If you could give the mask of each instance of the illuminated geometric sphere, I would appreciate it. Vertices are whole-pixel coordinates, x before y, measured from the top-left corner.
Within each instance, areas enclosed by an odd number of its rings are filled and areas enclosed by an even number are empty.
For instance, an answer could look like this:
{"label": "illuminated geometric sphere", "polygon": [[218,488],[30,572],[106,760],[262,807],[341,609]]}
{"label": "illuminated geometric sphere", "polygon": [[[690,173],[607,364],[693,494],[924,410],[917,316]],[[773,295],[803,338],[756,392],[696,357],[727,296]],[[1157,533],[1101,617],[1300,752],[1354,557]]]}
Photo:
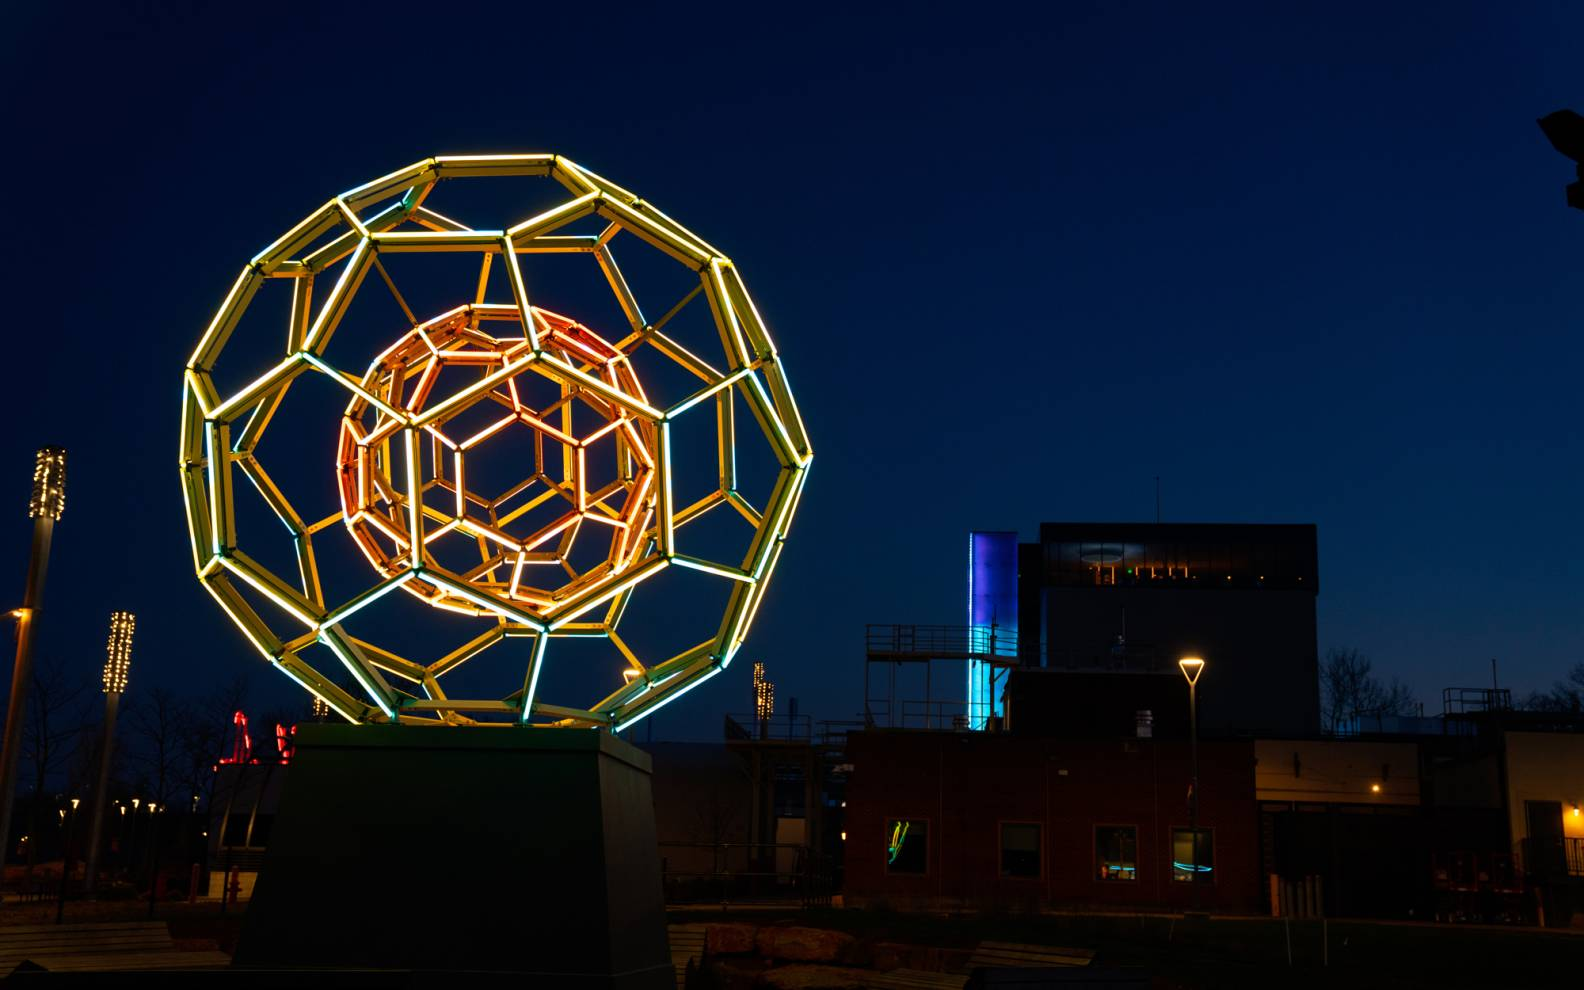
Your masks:
{"label": "illuminated geometric sphere", "polygon": [[[281,236],[245,265],[196,347],[184,372],[180,467],[195,568],[202,585],[267,660],[349,721],[577,726],[623,729],[726,668],[742,646],[782,548],[813,455],[778,354],[736,267],[722,253],[639,197],[557,155],[433,157],[342,193]],[[337,445],[333,471],[317,469],[341,511],[307,518],[264,466],[282,456],[303,463],[301,434],[260,442],[298,384],[317,377],[346,401],[340,421],[323,424]],[[643,656],[621,633],[623,618],[654,577],[678,567],[723,583],[724,613],[678,654]],[[475,228],[433,208],[443,184],[548,177],[572,197],[516,223]],[[539,698],[540,674],[557,660],[556,642],[572,637],[608,643],[610,694],[577,707]],[[545,286],[536,264],[575,255],[611,293],[609,326],[531,304],[528,286]],[[399,588],[412,609],[443,609],[464,640],[441,656],[407,657],[400,621],[369,622],[367,607]],[[442,306],[415,313],[395,267],[397,256],[461,259],[472,271],[444,289]],[[454,697],[444,686],[459,666],[503,643],[514,644],[522,667],[490,697]],[[652,309],[616,263],[630,248],[681,265],[692,288]],[[361,354],[329,350],[338,329],[371,292],[394,302],[402,321]],[[284,530],[294,568],[280,574],[244,548],[280,538],[280,526],[238,529],[238,476],[249,482]],[[742,542],[724,558],[693,549],[692,529],[711,512],[741,520]],[[332,592],[319,564],[324,553],[366,558],[373,583]],[[286,344],[223,395],[215,382],[246,338],[248,346]],[[775,480],[764,493],[749,492],[738,476],[743,442],[773,458]],[[268,286],[290,290],[284,325],[254,326]],[[708,340],[685,343],[674,335],[674,319],[707,307]],[[702,495],[679,503],[678,490],[697,492],[700,459],[710,461]],[[689,423],[713,416],[701,451]],[[661,400],[655,380],[691,382]]]}
{"label": "illuminated geometric sphere", "polygon": [[[474,369],[493,376],[530,351],[526,335],[501,339],[474,326],[492,320],[519,323],[515,306],[491,313],[471,304],[416,327],[377,359],[360,382],[371,398],[354,397],[343,420],[338,455],[339,484],[345,522],[370,563],[385,577],[399,577],[414,568],[402,458],[389,455],[410,428],[375,403],[416,415],[439,406],[446,412],[417,429],[417,444],[429,448],[424,458],[423,504],[435,526],[425,534],[429,557],[441,558],[445,540],[476,557],[467,568],[454,566],[474,591],[544,617],[559,603],[585,590],[609,585],[624,574],[642,548],[651,516],[659,423],[582,389],[547,365],[535,362],[486,389],[474,387],[449,395],[434,394],[444,368]],[[587,364],[609,387],[642,402],[646,398],[624,353],[571,319],[533,307],[542,346],[571,363]],[[489,455],[491,442],[514,429],[531,434],[533,456],[504,491],[481,492],[466,465]],[[489,615],[489,608],[444,586],[415,577],[402,589],[437,606],[472,615]],[[578,542],[602,542],[609,550],[598,564],[580,569],[572,560]],[[576,411],[592,412],[598,426],[578,429]],[[463,427],[464,416],[482,405],[484,415]]]}

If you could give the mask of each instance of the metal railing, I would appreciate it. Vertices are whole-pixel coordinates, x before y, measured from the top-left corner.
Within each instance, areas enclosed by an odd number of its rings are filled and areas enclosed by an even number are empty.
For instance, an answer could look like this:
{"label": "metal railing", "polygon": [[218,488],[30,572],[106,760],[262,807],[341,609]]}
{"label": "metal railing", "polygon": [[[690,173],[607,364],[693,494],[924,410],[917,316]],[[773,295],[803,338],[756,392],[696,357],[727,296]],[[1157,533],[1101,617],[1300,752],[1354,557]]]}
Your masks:
{"label": "metal railing", "polygon": [[1493,688],[1467,688],[1449,687],[1443,689],[1443,715],[1466,714],[1480,712],[1508,711],[1512,709],[1511,691],[1507,689]]}
{"label": "metal railing", "polygon": [[805,908],[829,906],[833,885],[833,860],[827,855],[813,852],[807,845],[779,843],[705,843],[661,842],[660,849],[666,902],[671,904],[718,903],[725,907],[731,904],[797,901]]}
{"label": "metal railing", "polygon": [[871,699],[868,713],[870,725],[888,728],[952,731],[967,731],[971,725],[980,724],[992,713],[988,702],[972,703],[963,700],[923,699],[904,699],[893,703],[887,698]]}
{"label": "metal railing", "polygon": [[1584,877],[1584,837],[1564,838],[1565,859],[1567,872],[1570,876],[1579,876]]}
{"label": "metal railing", "polygon": [[773,715],[766,719],[759,719],[754,713],[727,713],[724,717],[725,723],[724,728],[726,740],[811,741],[813,737],[813,722],[811,716],[783,714]]}
{"label": "metal railing", "polygon": [[1015,661],[1019,653],[1016,631],[983,626],[870,624],[866,626],[865,641],[866,655],[872,659],[907,658],[917,659],[992,658]]}

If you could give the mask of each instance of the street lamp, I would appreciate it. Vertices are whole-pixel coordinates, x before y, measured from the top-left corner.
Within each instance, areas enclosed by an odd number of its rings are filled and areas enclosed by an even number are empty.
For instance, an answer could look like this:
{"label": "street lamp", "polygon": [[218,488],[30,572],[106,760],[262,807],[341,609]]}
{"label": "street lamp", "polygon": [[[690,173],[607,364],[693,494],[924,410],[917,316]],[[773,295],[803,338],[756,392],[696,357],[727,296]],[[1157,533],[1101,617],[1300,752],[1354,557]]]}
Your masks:
{"label": "street lamp", "polygon": [[1178,665],[1188,683],[1190,694],[1191,780],[1189,800],[1191,856],[1190,882],[1192,886],[1192,908],[1197,912],[1200,906],[1199,877],[1199,838],[1198,823],[1199,789],[1197,747],[1197,717],[1196,684],[1205,667],[1205,662],[1201,657],[1187,656],[1178,660]]}
{"label": "street lamp", "polygon": [[8,845],[9,829],[12,816],[23,725],[26,717],[26,695],[31,682],[32,648],[41,607],[54,524],[59,520],[64,508],[65,450],[58,447],[46,447],[37,450],[29,510],[34,526],[25,595],[22,607],[13,611],[17,619],[17,648],[3,742],[0,752],[0,861]]}
{"label": "street lamp", "polygon": [[1557,151],[1575,162],[1577,174],[1581,181],[1572,183],[1566,187],[1566,201],[1569,207],[1584,209],[1584,118],[1574,111],[1565,109],[1556,111],[1538,120],[1538,124],[1551,144]]}
{"label": "street lamp", "polygon": [[112,612],[106,660],[103,670],[103,687],[106,697],[106,705],[99,775],[95,794],[86,862],[85,891],[93,891],[99,863],[101,838],[119,700],[127,685],[135,620],[135,616],[128,611]]}
{"label": "street lamp", "polygon": [[71,870],[71,839],[76,811],[80,804],[81,799],[73,796],[70,800],[69,809],[62,810],[63,830],[63,854],[62,871],[57,900],[56,925],[62,924],[64,917],[64,906],[67,896],[69,878]]}

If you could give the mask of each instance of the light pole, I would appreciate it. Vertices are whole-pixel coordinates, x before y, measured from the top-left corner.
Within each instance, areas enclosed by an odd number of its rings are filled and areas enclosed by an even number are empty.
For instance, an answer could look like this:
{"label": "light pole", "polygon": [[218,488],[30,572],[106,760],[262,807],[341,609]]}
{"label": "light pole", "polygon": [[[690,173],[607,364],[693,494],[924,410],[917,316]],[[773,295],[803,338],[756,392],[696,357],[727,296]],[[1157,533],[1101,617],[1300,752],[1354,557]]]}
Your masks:
{"label": "light pole", "polygon": [[151,800],[147,806],[150,819],[149,835],[151,862],[148,908],[148,919],[154,919],[158,892],[157,886],[160,866],[160,851],[159,840],[161,813],[165,811],[165,807]]}
{"label": "light pole", "polygon": [[72,797],[68,809],[64,811],[63,819],[64,827],[62,872],[57,901],[56,925],[63,923],[65,902],[67,897],[68,883],[71,870],[71,840],[76,811],[80,803],[80,798]]}
{"label": "light pole", "polygon": [[1189,799],[1191,858],[1190,881],[1192,888],[1192,906],[1195,913],[1200,909],[1199,842],[1198,820],[1199,794],[1197,743],[1197,717],[1196,684],[1206,664],[1202,658],[1189,656],[1179,659],[1178,665],[1188,683],[1190,696],[1191,781]]}
{"label": "light pole", "polygon": [[1584,209],[1584,117],[1571,110],[1563,109],[1551,113],[1537,121],[1548,140],[1557,151],[1575,162],[1578,180],[1566,187],[1566,201],[1568,206],[1578,209]]}
{"label": "light pole", "polygon": [[112,612],[106,662],[103,671],[103,686],[106,697],[106,705],[99,774],[94,799],[88,849],[86,859],[85,892],[93,892],[100,858],[101,835],[105,816],[108,783],[112,762],[114,735],[119,700],[127,685],[135,618],[129,611]]}
{"label": "light pole", "polygon": [[64,508],[65,454],[64,448],[46,447],[37,451],[29,511],[34,525],[25,595],[22,607],[13,612],[17,619],[17,649],[2,747],[0,751],[0,864],[4,863],[9,844],[9,828],[12,816],[23,725],[26,719],[26,696],[31,681],[32,651],[43,595],[54,524],[59,520]]}
{"label": "light pole", "polygon": [[761,739],[768,738],[769,723],[773,716],[774,708],[774,685],[767,680],[765,664],[757,661],[753,667],[753,685],[755,713]]}

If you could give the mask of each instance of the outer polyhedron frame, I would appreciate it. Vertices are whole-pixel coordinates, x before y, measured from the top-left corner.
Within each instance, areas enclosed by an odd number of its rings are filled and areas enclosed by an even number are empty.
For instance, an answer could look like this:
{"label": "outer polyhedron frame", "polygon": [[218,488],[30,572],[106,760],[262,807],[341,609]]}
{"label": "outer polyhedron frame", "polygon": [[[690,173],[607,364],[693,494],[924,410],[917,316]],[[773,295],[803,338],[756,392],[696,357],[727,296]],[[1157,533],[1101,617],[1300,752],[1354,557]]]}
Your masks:
{"label": "outer polyhedron frame", "polygon": [[[630,192],[557,155],[535,154],[429,158],[337,196],[270,245],[243,268],[190,358],[184,375],[180,468],[195,567],[201,584],[267,659],[348,721],[471,724],[542,724],[623,729],[726,668],[742,646],[781,552],[813,453],[776,350],[736,268],[722,253]],[[467,402],[535,362],[570,391],[585,391],[653,432],[653,483],[636,496],[645,507],[637,552],[614,564],[611,573],[548,602],[514,603],[438,566],[426,552],[420,473],[409,468],[407,500],[410,554],[372,586],[344,601],[328,602],[319,581],[315,537],[338,523],[353,523],[354,512],[306,522],[265,471],[256,451],[260,438],[294,382],[304,374],[323,374],[348,393],[349,412],[371,406],[402,436],[400,456],[415,465],[418,433],[452,401]],[[333,334],[368,273],[376,271],[416,328],[419,324],[380,259],[385,255],[459,251],[478,255],[481,272],[469,319],[482,319],[490,311],[521,324],[524,348],[473,386],[419,412],[383,400],[361,374],[334,367],[324,356]],[[519,258],[545,253],[592,255],[629,325],[615,346],[624,356],[648,346],[701,381],[697,391],[663,409],[651,406],[642,393],[553,347],[544,312],[530,304]],[[639,658],[616,630],[628,600],[644,581],[670,567],[687,567],[731,583],[725,614],[712,636],[668,659]],[[494,619],[489,629],[445,656],[423,664],[351,635],[342,625],[352,614],[409,582],[419,582]],[[425,202],[442,179],[547,176],[572,193],[571,200],[505,229],[475,230],[428,208]],[[271,279],[289,279],[293,290],[285,356],[272,368],[231,395],[219,395],[211,372],[259,288]],[[551,704],[536,696],[552,639],[576,635],[607,637],[629,664],[623,684],[587,709]],[[610,241],[624,231],[694,272],[699,284],[660,319],[648,321],[615,261]],[[300,572],[290,580],[273,573],[239,547],[232,494],[238,470],[251,482],[292,536]],[[718,486],[701,500],[679,508],[674,499],[673,427],[690,409],[716,407]],[[499,642],[522,636],[532,642],[521,687],[499,699],[448,698],[439,681],[447,672]],[[711,509],[725,504],[754,527],[745,555],[734,564],[707,560],[678,551],[676,532]],[[780,468],[766,505],[757,508],[737,489],[733,393],[752,413]],[[722,345],[718,365],[690,350],[664,332],[668,321],[702,294]],[[328,647],[361,689],[362,699],[307,662],[300,654],[316,643]],[[278,632],[239,590],[238,581],[290,617],[291,628]],[[496,303],[482,298],[492,264],[503,266],[513,299]],[[599,234],[568,234],[563,228],[595,215],[607,224]],[[315,278],[340,263],[340,271],[317,304]]]}

